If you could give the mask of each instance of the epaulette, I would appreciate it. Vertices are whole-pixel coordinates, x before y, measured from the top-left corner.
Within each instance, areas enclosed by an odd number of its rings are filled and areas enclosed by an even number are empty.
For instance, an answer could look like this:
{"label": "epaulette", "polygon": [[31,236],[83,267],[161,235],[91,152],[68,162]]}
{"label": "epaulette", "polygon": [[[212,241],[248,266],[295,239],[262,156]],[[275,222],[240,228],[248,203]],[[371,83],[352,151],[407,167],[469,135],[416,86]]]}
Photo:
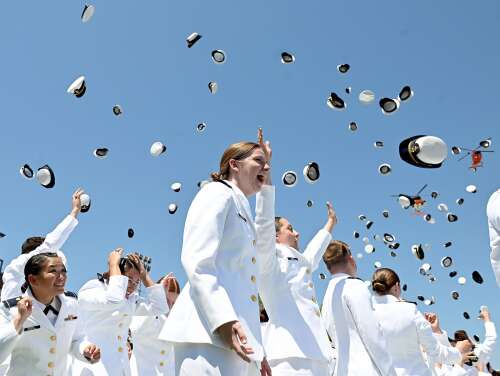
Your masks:
{"label": "epaulette", "polygon": [[408,303],[416,305],[418,304],[417,302],[404,300],[399,300],[398,302]]}
{"label": "epaulette", "polygon": [[357,277],[350,276],[346,278],[349,279],[354,279],[359,280],[363,282],[364,282],[361,278]]}
{"label": "epaulette", "polygon": [[19,296],[17,297],[5,300],[2,302],[4,306],[8,309],[12,308],[13,307],[17,306],[17,304],[22,298],[22,296]]}
{"label": "epaulette", "polygon": [[66,291],[65,290],[64,295],[70,297],[77,299],[78,299],[78,297],[77,293],[75,293],[70,291]]}

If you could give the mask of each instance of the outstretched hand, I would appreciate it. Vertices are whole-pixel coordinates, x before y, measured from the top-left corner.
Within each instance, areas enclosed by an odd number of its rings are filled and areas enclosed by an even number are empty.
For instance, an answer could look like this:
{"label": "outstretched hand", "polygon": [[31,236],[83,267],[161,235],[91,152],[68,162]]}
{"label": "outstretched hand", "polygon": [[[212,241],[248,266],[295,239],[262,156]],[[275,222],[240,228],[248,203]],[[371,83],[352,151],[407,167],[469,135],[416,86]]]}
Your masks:
{"label": "outstretched hand", "polygon": [[81,202],[80,198],[81,196],[84,192],[84,190],[80,188],[78,188],[72,195],[72,209],[70,215],[72,215],[76,219],[81,210]]}
{"label": "outstretched hand", "polygon": [[324,228],[326,231],[331,232],[336,224],[337,224],[337,219],[336,212],[331,203],[332,202],[327,201],[326,205],[327,207],[327,214],[328,218]]}

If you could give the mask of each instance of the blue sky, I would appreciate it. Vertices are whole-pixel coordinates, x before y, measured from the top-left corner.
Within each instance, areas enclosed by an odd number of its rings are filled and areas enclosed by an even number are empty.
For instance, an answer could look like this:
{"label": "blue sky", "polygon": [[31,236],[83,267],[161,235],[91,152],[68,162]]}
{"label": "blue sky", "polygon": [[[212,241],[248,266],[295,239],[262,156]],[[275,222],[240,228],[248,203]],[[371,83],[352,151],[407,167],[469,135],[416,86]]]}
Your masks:
{"label": "blue sky", "polygon": [[[370,236],[393,232],[401,244],[395,259],[381,242],[375,242],[376,252],[359,260],[360,277],[370,279],[375,260],[396,270],[408,285],[407,298],[414,301],[417,295],[435,296],[443,327],[452,332],[462,327],[484,338],[480,322],[474,318],[481,304],[489,305],[494,320],[500,318],[499,291],[491,271],[485,205],[490,194],[499,187],[499,152],[485,155],[485,167],[474,173],[467,170],[468,161],[459,162],[451,154],[441,169],[424,171],[400,161],[397,148],[401,140],[417,134],[436,135],[451,145],[474,146],[483,138],[493,136],[493,151],[500,137],[498,126],[498,95],[500,56],[497,46],[500,3],[490,0],[475,3],[425,0],[417,2],[325,1],[307,2],[274,1],[232,2],[227,0],[178,2],[168,1],[128,2],[109,0],[94,2],[96,13],[87,25],[80,21],[83,2],[4,3],[0,32],[1,59],[0,110],[0,169],[2,173],[0,231],[8,235],[0,241],[0,256],[7,260],[17,255],[26,236],[45,234],[70,211],[70,194],[80,185],[92,196],[92,210],[80,216],[80,224],[64,248],[69,260],[69,288],[76,291],[84,282],[106,268],[107,253],[118,245],[153,256],[153,277],[173,270],[183,284],[186,278],[180,264],[182,229],[188,206],[198,189],[196,183],[217,169],[220,154],[232,141],[253,140],[260,125],[273,146],[273,174],[277,187],[277,213],[288,218],[301,233],[303,246],[326,221],[325,200],[333,200],[340,221],[333,235],[350,243],[355,252],[363,252],[363,242],[351,236],[354,229]],[[393,116],[383,116],[377,105],[363,106],[356,100],[360,90],[372,89],[378,97],[395,97],[403,85],[411,85],[416,95]],[[433,226],[401,209],[391,194],[414,193],[427,182],[427,209],[438,221]],[[301,178],[295,188],[285,188],[278,181],[285,170],[301,171],[310,160],[320,164],[322,178],[313,186]],[[56,174],[56,187],[48,190],[19,176],[19,168],[27,162],[34,170],[48,162]],[[431,263],[438,282],[431,284],[417,272],[421,263],[411,255],[410,246],[416,243],[431,244],[424,261]],[[465,286],[459,286],[438,263],[446,255],[453,256],[455,270],[469,279]],[[81,74],[86,75],[87,93],[79,99],[66,93],[67,86]],[[345,112],[331,111],[324,102],[331,91],[339,93],[349,105]],[[435,207],[443,201],[460,219],[449,224]],[[149,147],[154,141],[163,141],[168,151],[156,159],[150,156]],[[218,66],[211,61],[210,52],[216,48],[226,51],[227,63]],[[185,39],[194,30],[204,36],[193,48],[187,49]],[[282,50],[295,54],[295,64],[284,65],[279,61]],[[108,159],[98,160],[91,153],[97,147],[109,147]],[[377,165],[390,162],[393,170],[389,176],[378,175]],[[357,217],[362,213],[375,222],[369,233]],[[472,282],[471,272],[478,269],[486,280],[482,286]],[[321,298],[328,282],[316,278],[317,295]],[[336,71],[337,64],[350,63],[351,70],[343,76]],[[208,81],[217,81],[220,90],[212,96],[207,89]],[[125,114],[118,118],[111,113],[113,105],[120,104]],[[169,187],[175,181],[183,182],[182,192],[174,193]],[[180,207],[174,215],[168,214],[167,207],[173,201]],[[205,132],[197,133],[195,129],[199,121],[208,124]],[[475,195],[464,191],[469,183],[479,187]],[[382,139],[386,146],[378,151],[371,144]],[[350,121],[358,122],[358,132],[348,131]],[[451,300],[452,289],[462,294],[459,301]],[[496,351],[493,363],[500,368],[500,350]],[[126,237],[129,226],[135,229],[134,239]],[[462,207],[454,203],[458,197],[466,199]],[[441,193],[436,200],[430,198],[431,190]],[[470,312],[472,320],[464,320],[462,311]],[[391,211],[388,220],[381,216],[384,209]],[[345,87],[352,86],[352,95],[343,94]],[[441,244],[452,240],[453,246],[445,249]],[[308,199],[316,203],[311,209],[305,205]]]}

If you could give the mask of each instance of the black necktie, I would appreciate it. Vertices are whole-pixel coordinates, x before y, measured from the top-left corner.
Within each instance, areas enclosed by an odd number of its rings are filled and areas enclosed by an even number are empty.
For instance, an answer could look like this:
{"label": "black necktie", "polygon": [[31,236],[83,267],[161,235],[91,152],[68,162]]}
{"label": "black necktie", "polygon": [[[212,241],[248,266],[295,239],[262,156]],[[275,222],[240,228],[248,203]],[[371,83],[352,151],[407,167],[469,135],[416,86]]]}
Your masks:
{"label": "black necktie", "polygon": [[51,304],[47,305],[43,311],[46,316],[50,311],[54,312],[52,313],[57,316],[59,312],[51,305],[49,305]]}

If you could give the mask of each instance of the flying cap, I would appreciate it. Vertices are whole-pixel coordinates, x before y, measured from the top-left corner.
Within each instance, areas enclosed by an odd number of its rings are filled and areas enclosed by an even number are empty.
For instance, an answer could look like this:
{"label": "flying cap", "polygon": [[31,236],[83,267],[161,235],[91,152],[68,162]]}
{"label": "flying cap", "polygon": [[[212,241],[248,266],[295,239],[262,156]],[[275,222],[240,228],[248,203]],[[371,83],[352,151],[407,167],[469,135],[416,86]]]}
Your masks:
{"label": "flying cap", "polygon": [[20,169],[20,173],[24,178],[28,179],[32,179],[34,175],[34,173],[32,169],[28,164],[24,164]]}
{"label": "flying cap", "polygon": [[437,207],[438,211],[442,212],[446,212],[445,213],[449,211],[449,209],[447,205],[443,203],[439,203]]}
{"label": "flying cap", "polygon": [[189,48],[190,48],[198,41],[202,38],[202,35],[199,34],[195,32],[191,33],[186,39],[188,49]]}
{"label": "flying cap", "polygon": [[102,159],[106,158],[109,150],[106,148],[96,148],[93,153],[96,158]]}
{"label": "flying cap", "polygon": [[431,196],[434,200],[435,199],[438,197],[439,193],[435,191],[431,192]]}
{"label": "flying cap", "polygon": [[419,245],[412,245],[411,249],[413,254],[416,258],[420,260],[424,259],[425,256],[423,248],[421,244],[417,244]]}
{"label": "flying cap", "polygon": [[466,191],[470,193],[476,193],[477,191],[477,187],[474,185],[469,185],[466,187]]}
{"label": "flying cap", "polygon": [[40,184],[46,188],[53,188],[55,184],[55,176],[51,168],[47,164],[39,168],[36,174],[36,178]]}
{"label": "flying cap", "polygon": [[292,187],[296,185],[297,181],[297,176],[295,172],[293,171],[286,171],[282,176],[282,180],[283,184],[287,187]]}
{"label": "flying cap", "polygon": [[166,151],[166,146],[162,143],[159,141],[157,141],[152,144],[150,148],[150,154],[155,157],[157,157]]}
{"label": "flying cap", "polygon": [[359,232],[355,231],[353,233],[353,237],[357,239],[357,238],[361,237],[360,236]]}
{"label": "flying cap", "polygon": [[450,222],[456,222],[458,220],[458,216],[454,214],[450,213],[448,213],[447,216],[447,220]]}
{"label": "flying cap", "polygon": [[67,93],[69,93],[73,94],[78,98],[82,97],[85,94],[86,90],[85,76],[81,76],[71,83],[67,89]]}
{"label": "flying cap", "polygon": [[452,299],[457,300],[458,300],[460,295],[459,294],[457,291],[452,291],[452,294],[451,292]]}
{"label": "flying cap", "polygon": [[374,252],[375,250],[374,246],[371,244],[366,244],[364,248],[365,252],[368,254],[370,254]]}
{"label": "flying cap", "polygon": [[348,64],[339,64],[341,65],[337,65],[337,69],[339,72],[344,74],[347,73],[350,68],[350,65]]}
{"label": "flying cap", "polygon": [[404,86],[401,90],[398,96],[398,97],[401,102],[409,100],[414,94],[410,86]]}
{"label": "flying cap", "polygon": [[175,182],[171,185],[171,189],[175,192],[179,192],[181,190],[182,184],[179,182]]}
{"label": "flying cap", "polygon": [[385,115],[389,115],[395,112],[399,109],[400,103],[399,99],[383,98],[379,100],[379,105],[383,114]]}
{"label": "flying cap", "polygon": [[485,149],[490,147],[492,142],[491,139],[492,138],[490,138],[480,141],[479,145],[483,148],[485,148]]}
{"label": "flying cap", "polygon": [[112,109],[113,113],[115,116],[119,116],[123,114],[123,111],[120,105],[114,105]]}
{"label": "flying cap", "polygon": [[175,203],[171,203],[168,207],[168,210],[170,214],[174,214],[177,211],[178,207]]}
{"label": "flying cap", "polygon": [[383,210],[382,214],[384,218],[388,218],[389,216],[389,212],[386,208],[385,210]]}
{"label": "flying cap", "polygon": [[205,131],[206,127],[207,127],[206,123],[202,122],[197,124],[197,129],[196,127],[197,132],[201,133],[201,132]]}
{"label": "flying cap", "polygon": [[211,52],[212,60],[217,64],[222,64],[224,63],[226,58],[225,56],[225,52],[222,50],[214,50]]}
{"label": "flying cap", "polygon": [[464,199],[462,198],[460,198],[456,200],[456,204],[458,205],[462,205],[464,203]]}
{"label": "flying cap", "polygon": [[452,258],[448,256],[441,258],[441,262],[440,262],[442,267],[446,268],[450,267],[453,263]]}
{"label": "flying cap", "polygon": [[208,83],[208,87],[211,94],[216,94],[216,93],[218,90],[218,86],[217,82],[213,81],[212,81]]}
{"label": "flying cap", "polygon": [[353,131],[353,132],[357,130],[358,128],[357,123],[355,122],[350,122],[349,125],[349,130]]}
{"label": "flying cap", "polygon": [[333,92],[332,91],[330,95],[327,99],[327,104],[331,109],[338,110],[344,110],[347,106],[345,102],[335,93]]}
{"label": "flying cap", "polygon": [[135,233],[133,229],[134,228],[129,228],[127,232],[129,238],[133,238],[133,237]]}
{"label": "flying cap", "polygon": [[461,286],[462,285],[466,284],[466,278],[462,276],[458,278],[458,282]]}
{"label": "flying cap", "polygon": [[81,19],[83,23],[90,21],[95,11],[95,7],[92,5],[87,5],[89,4],[85,5],[81,15]]}
{"label": "flying cap", "polygon": [[369,90],[362,90],[358,96],[359,101],[363,104],[366,105],[371,104],[375,99],[375,95],[373,91]]}
{"label": "flying cap", "polygon": [[312,200],[308,200],[306,204],[307,207],[312,207],[314,203]]}
{"label": "flying cap", "polygon": [[447,147],[443,140],[435,136],[417,135],[404,140],[399,144],[399,151],[401,159],[406,162],[417,167],[426,168],[440,168],[447,155]]}
{"label": "flying cap", "polygon": [[484,280],[480,273],[477,271],[473,271],[472,276],[472,278],[476,283],[481,284],[485,281]]}
{"label": "flying cap", "polygon": [[281,62],[284,64],[290,64],[294,62],[295,60],[295,58],[293,54],[286,52],[282,52],[281,55]]}
{"label": "flying cap", "polygon": [[303,170],[303,174],[305,179],[309,184],[313,184],[314,183],[318,180],[320,176],[319,165],[315,162],[310,162],[305,166]]}
{"label": "flying cap", "polygon": [[386,175],[390,174],[391,170],[392,170],[390,164],[384,163],[378,167],[379,174]]}

